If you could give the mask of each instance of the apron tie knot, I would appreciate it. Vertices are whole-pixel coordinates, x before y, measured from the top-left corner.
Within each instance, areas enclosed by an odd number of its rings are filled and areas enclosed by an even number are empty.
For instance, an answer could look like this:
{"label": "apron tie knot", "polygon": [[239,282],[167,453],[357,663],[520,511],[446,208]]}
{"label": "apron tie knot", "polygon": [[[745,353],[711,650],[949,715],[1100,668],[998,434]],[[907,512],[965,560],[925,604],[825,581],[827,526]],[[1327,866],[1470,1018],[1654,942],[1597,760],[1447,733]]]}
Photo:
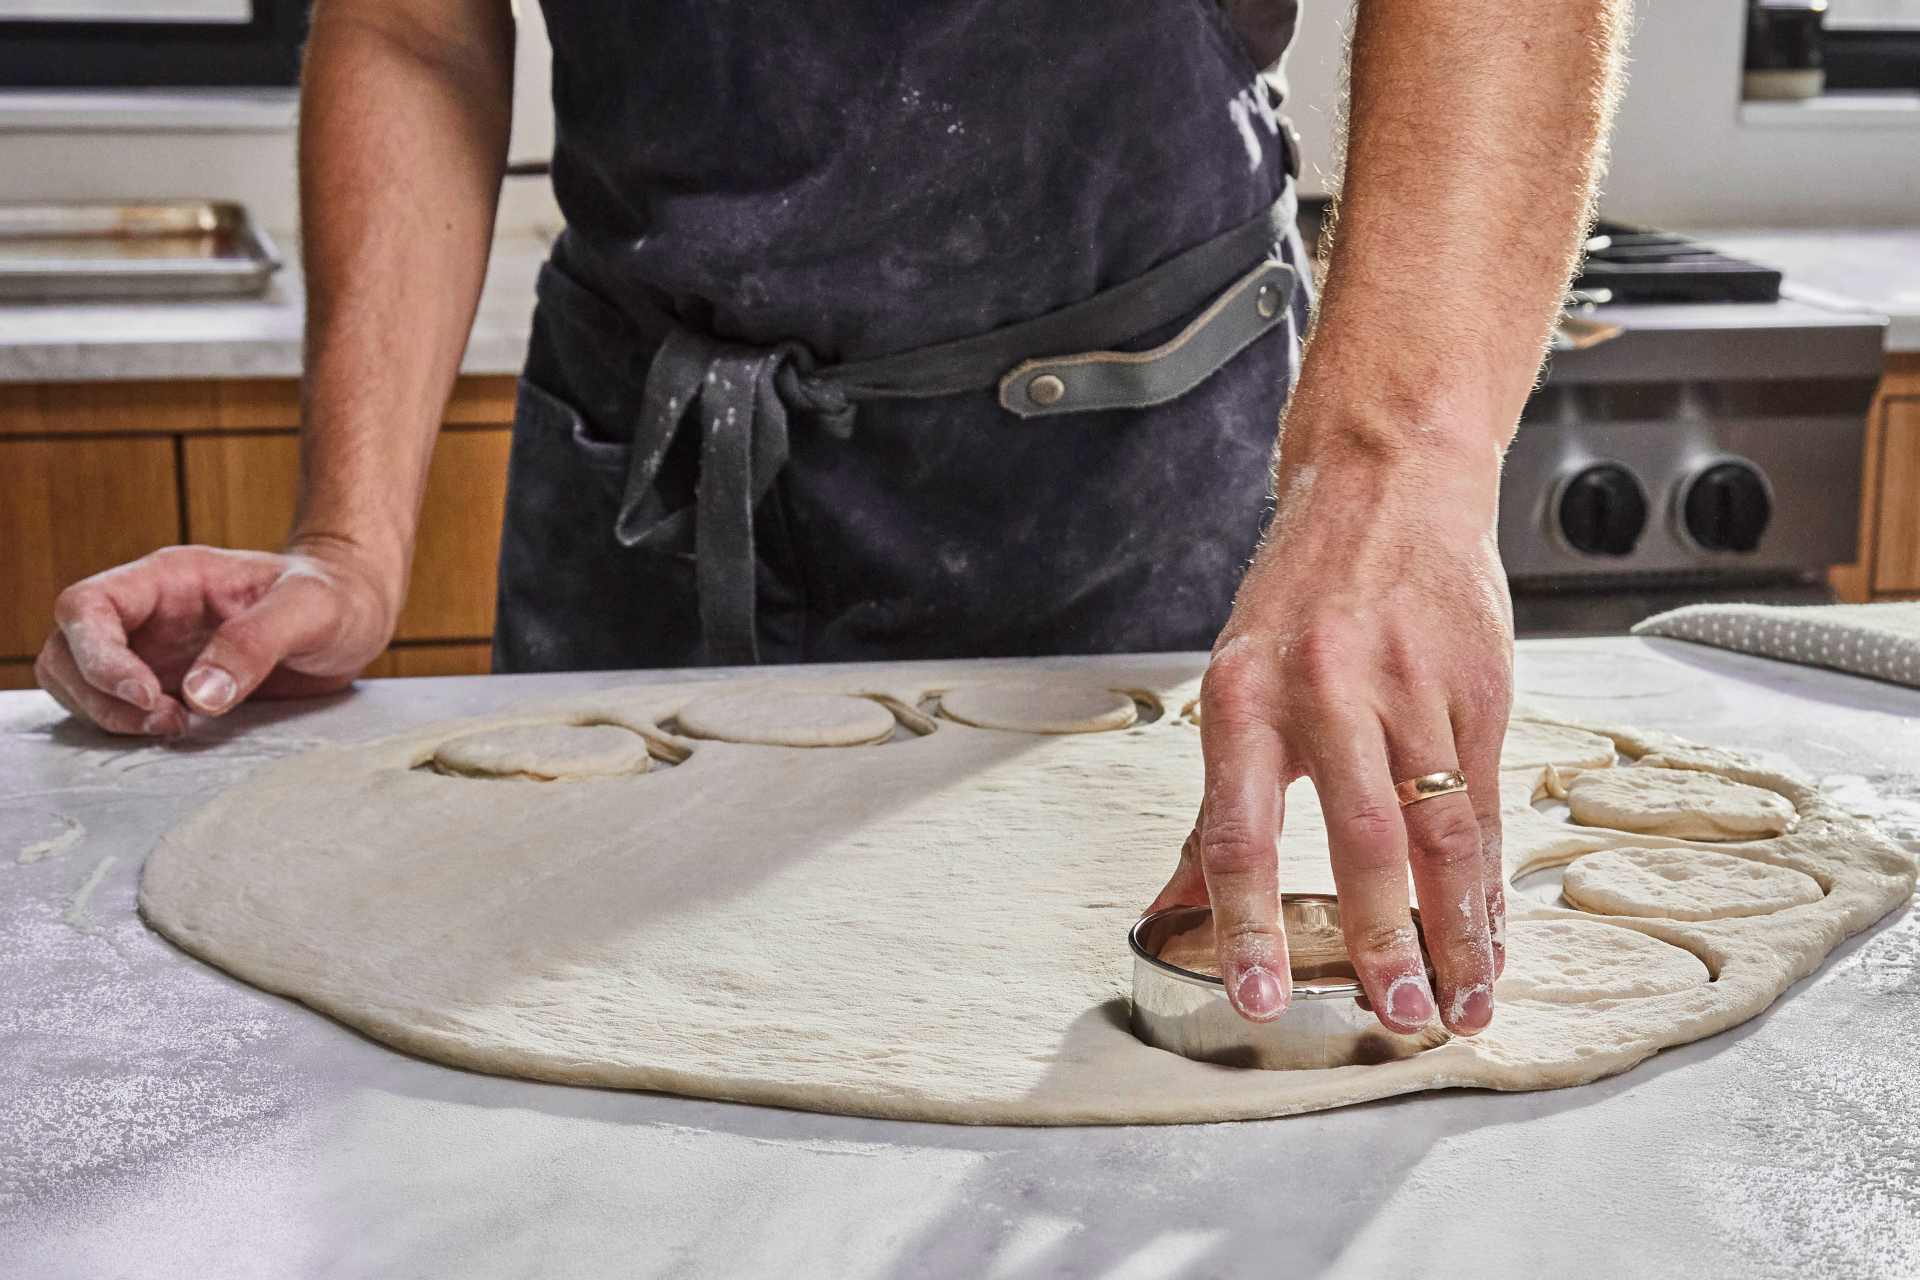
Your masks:
{"label": "apron tie knot", "polygon": [[842,382],[813,374],[814,360],[811,352],[797,344],[789,344],[793,349],[775,374],[776,387],[784,401],[794,410],[806,416],[829,435],[843,440],[851,437],[856,409]]}
{"label": "apron tie knot", "polygon": [[[850,431],[853,406],[833,381],[815,376],[812,353],[796,342],[760,347],[723,342],[678,326],[665,336],[648,367],[630,464],[614,534],[623,546],[666,550],[684,547],[691,526],[702,628],[709,663],[728,665],[757,663],[753,513],[789,457],[789,413],[803,413],[839,436]],[[669,510],[654,483],[681,426],[697,405],[700,411],[699,469],[693,505]]]}

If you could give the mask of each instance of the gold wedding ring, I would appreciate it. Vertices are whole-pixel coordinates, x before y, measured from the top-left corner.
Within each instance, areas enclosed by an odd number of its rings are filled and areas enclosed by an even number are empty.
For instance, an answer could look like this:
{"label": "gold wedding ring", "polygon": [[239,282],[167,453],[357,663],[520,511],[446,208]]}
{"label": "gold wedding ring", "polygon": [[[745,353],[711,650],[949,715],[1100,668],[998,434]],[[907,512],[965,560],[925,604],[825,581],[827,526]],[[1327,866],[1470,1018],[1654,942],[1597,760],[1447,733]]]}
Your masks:
{"label": "gold wedding ring", "polygon": [[1399,804],[1403,808],[1418,802],[1450,794],[1465,793],[1468,789],[1466,776],[1456,769],[1425,774],[1397,783],[1394,790]]}

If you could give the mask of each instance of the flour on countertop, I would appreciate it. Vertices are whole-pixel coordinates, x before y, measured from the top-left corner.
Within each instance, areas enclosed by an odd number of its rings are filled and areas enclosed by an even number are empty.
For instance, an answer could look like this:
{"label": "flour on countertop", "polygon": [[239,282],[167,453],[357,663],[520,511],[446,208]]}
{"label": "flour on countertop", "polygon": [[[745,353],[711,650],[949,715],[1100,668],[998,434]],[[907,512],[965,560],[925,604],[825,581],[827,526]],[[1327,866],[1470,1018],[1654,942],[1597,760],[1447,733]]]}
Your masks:
{"label": "flour on countertop", "polygon": [[55,815],[61,826],[59,833],[46,839],[32,842],[20,847],[15,860],[20,864],[27,864],[62,855],[80,843],[86,836],[86,827],[76,819],[63,814]]}

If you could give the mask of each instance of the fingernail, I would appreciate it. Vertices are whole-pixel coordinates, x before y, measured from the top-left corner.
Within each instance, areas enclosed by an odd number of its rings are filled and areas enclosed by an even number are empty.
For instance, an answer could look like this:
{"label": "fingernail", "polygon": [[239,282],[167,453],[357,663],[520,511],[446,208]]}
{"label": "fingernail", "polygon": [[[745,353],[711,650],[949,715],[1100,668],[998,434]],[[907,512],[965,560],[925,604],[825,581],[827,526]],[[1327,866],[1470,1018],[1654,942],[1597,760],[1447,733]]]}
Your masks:
{"label": "fingernail", "polygon": [[223,710],[235,699],[237,687],[231,675],[216,666],[205,666],[190,672],[183,682],[183,691],[190,700],[205,711],[218,712]]}
{"label": "fingernail", "polygon": [[1403,1026],[1425,1026],[1435,1015],[1435,1006],[1424,974],[1407,974],[1397,978],[1390,984],[1386,999],[1388,1016],[1396,1023]]}
{"label": "fingernail", "polygon": [[1287,995],[1277,977],[1264,967],[1256,965],[1241,971],[1236,979],[1234,988],[1238,1006],[1244,1015],[1256,1020],[1269,1020],[1284,1012],[1287,1004]]}
{"label": "fingernail", "polygon": [[151,736],[164,737],[174,737],[182,733],[184,729],[181,719],[168,709],[147,716],[142,726],[143,732]]}
{"label": "fingernail", "polygon": [[115,695],[120,699],[140,709],[150,711],[154,708],[154,693],[142,682],[132,679],[121,681],[115,688]]}
{"label": "fingernail", "polygon": [[1452,1016],[1449,1020],[1456,1031],[1464,1030],[1469,1034],[1482,1029],[1491,1022],[1493,1014],[1492,998],[1489,988],[1483,984],[1478,984],[1455,995],[1452,1004]]}

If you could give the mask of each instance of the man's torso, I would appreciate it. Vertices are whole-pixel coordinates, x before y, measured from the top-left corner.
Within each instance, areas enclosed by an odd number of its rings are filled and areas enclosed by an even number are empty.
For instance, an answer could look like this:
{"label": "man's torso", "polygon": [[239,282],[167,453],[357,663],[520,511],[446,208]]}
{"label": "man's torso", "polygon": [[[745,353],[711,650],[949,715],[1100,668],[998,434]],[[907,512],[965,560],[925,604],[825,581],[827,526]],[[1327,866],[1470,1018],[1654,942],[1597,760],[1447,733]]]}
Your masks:
{"label": "man's torso", "polygon": [[[1131,278],[1267,208],[1287,182],[1281,131],[1249,55],[1213,0],[1078,4],[1025,0],[779,6],[546,0],[555,53],[556,189],[569,223],[554,263],[615,306],[648,306],[731,343],[802,342],[823,361],[868,358],[983,332],[1059,309]],[[1267,459],[1298,340],[1298,317],[1178,401],[1148,409],[1016,420],[985,393],[861,406],[851,440],[796,428],[790,462],[756,515],[762,655],[775,661],[1198,647],[1220,626],[1266,509]],[[519,442],[503,561],[501,666],[662,665],[701,661],[690,563],[617,546],[606,531],[618,498],[617,464],[583,465],[580,448],[617,447],[632,434],[647,356],[543,316],[527,370],[543,399]]]}

